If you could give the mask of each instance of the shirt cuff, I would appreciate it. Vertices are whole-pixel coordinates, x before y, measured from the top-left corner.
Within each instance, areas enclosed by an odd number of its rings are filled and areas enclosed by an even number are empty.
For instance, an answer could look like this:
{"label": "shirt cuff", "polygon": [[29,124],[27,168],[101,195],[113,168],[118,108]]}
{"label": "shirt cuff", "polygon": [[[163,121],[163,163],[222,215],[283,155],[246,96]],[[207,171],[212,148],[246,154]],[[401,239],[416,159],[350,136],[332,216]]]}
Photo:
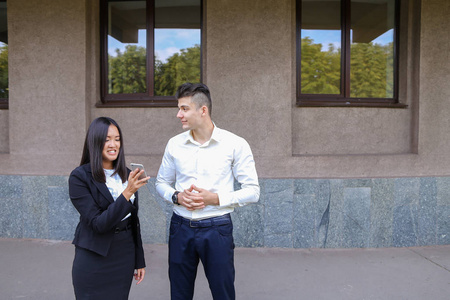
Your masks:
{"label": "shirt cuff", "polygon": [[164,196],[164,199],[169,202],[172,203],[173,203],[172,198],[172,196],[176,190],[174,189],[170,189],[168,190],[167,190]]}
{"label": "shirt cuff", "polygon": [[232,204],[232,195],[231,193],[219,192],[218,193],[219,201],[219,205],[220,207],[224,207],[231,206]]}

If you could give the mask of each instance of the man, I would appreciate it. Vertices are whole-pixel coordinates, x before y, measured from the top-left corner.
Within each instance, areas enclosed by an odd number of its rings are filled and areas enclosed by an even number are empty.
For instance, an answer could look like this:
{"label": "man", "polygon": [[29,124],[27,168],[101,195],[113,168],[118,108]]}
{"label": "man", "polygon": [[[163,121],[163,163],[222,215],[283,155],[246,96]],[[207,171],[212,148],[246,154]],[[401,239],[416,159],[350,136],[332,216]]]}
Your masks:
{"label": "man", "polygon": [[[260,190],[253,156],[249,145],[244,139],[215,126],[211,118],[211,99],[208,87],[203,84],[185,83],[178,88],[176,95],[179,110],[177,115],[186,131],[170,139],[166,147],[163,159],[156,180],[156,189],[163,198],[174,204],[170,227],[169,248],[169,275],[171,286],[171,299],[180,299],[184,300],[193,298],[195,280],[199,259],[202,261],[207,279],[214,299],[235,299],[234,281],[235,277],[234,260],[234,243],[232,233],[233,227],[230,215],[235,207],[258,201]],[[234,182],[235,178],[241,185],[241,190],[234,191]]]}

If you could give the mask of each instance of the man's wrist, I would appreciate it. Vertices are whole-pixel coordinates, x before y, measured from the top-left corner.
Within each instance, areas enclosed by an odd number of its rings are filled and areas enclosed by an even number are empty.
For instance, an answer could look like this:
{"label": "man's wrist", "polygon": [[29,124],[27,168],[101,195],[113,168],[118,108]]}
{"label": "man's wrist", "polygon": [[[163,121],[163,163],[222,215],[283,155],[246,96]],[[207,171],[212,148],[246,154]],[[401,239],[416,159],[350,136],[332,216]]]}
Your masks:
{"label": "man's wrist", "polygon": [[218,193],[214,193],[215,201],[216,205],[220,206],[220,201],[219,194]]}
{"label": "man's wrist", "polygon": [[172,196],[172,202],[177,205],[180,205],[178,201],[178,194],[180,193],[179,191],[175,191],[173,195]]}

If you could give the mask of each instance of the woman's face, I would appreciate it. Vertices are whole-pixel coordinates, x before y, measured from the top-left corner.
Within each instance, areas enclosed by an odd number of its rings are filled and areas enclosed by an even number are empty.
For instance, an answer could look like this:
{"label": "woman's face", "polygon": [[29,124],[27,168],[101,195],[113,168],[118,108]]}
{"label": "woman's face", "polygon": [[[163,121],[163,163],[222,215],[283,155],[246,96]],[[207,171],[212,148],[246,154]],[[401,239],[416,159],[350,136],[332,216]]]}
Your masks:
{"label": "woman's face", "polygon": [[120,143],[121,138],[118,130],[116,126],[112,125],[110,125],[108,131],[102,154],[103,169],[113,169],[113,163],[117,158],[118,157],[121,145],[121,141]]}

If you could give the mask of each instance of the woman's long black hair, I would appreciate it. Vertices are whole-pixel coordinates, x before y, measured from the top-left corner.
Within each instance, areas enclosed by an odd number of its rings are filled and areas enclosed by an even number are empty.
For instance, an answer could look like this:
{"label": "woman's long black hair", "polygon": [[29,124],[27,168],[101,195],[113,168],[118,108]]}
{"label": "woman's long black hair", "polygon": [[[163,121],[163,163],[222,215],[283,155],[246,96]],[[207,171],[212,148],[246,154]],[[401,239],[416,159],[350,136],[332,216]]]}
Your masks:
{"label": "woman's long black hair", "polygon": [[103,161],[102,152],[105,144],[108,131],[110,125],[116,126],[119,132],[120,138],[120,147],[118,157],[113,163],[115,171],[121,178],[124,183],[127,179],[127,170],[125,161],[123,135],[120,128],[116,121],[108,117],[99,117],[92,121],[86,135],[80,166],[89,163],[91,164],[91,169],[94,179],[99,182],[105,183],[106,181],[105,175],[102,162]]}

